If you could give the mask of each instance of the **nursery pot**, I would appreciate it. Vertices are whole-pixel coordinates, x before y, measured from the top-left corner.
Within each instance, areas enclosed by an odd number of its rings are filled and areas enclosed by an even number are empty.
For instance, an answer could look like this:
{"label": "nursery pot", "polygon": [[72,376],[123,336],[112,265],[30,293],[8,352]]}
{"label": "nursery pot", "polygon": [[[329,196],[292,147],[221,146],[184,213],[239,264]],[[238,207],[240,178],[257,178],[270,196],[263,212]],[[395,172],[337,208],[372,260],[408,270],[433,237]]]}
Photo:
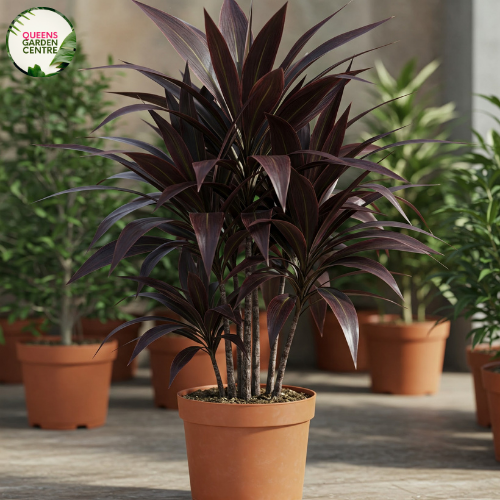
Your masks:
{"label": "nursery pot", "polygon": [[404,395],[416,395],[433,394],[438,391],[443,364],[446,340],[449,335],[450,327],[450,322],[445,322],[435,326],[435,320],[406,324],[399,321],[399,317],[394,315],[386,315],[383,322],[378,314],[368,318],[364,327],[368,342],[369,362],[372,385],[372,391],[376,393],[388,393]]}
{"label": "nursery pot", "polygon": [[483,385],[486,391],[488,402],[494,441],[495,457],[497,461],[500,461],[500,362],[493,362],[485,365],[481,367]]}
{"label": "nursery pot", "polygon": [[[130,365],[128,364],[135,346],[133,340],[138,338],[138,334],[141,324],[139,323],[130,326],[120,331],[114,337],[119,341],[119,347],[116,352],[117,356],[113,363],[112,378],[113,382],[128,380],[134,377],[137,371],[139,359],[135,358]],[[125,322],[122,320],[113,320],[102,323],[99,319],[91,318],[83,318],[81,321],[82,329],[84,338],[93,339],[103,339],[113,330]]]}
{"label": "nursery pot", "polygon": [[33,325],[38,330],[43,320],[42,318],[20,320],[16,321],[11,324],[4,318],[0,318],[0,326],[2,329],[5,343],[0,345],[0,383],[22,383],[22,372],[21,363],[17,360],[16,347],[17,342],[29,341],[35,339],[32,333],[24,329]]}
{"label": "nursery pot", "polygon": [[311,390],[288,386],[284,387],[309,395],[309,399],[286,403],[245,405],[212,403],[186,399],[181,396],[208,387],[195,387],[178,393],[179,413],[184,423],[192,496],[193,500],[301,500],[302,496],[310,419],[314,418],[316,394]]}
{"label": "nursery pot", "polygon": [[473,376],[476,405],[476,416],[477,422],[480,426],[489,427],[491,423],[489,410],[487,393],[483,385],[483,380],[481,368],[485,365],[492,362],[494,357],[498,351],[487,345],[477,345],[473,350],[471,346],[468,346],[466,351],[467,355],[467,362]]}
{"label": "nursery pot", "polygon": [[348,345],[343,332],[335,316],[332,312],[328,311],[326,315],[322,337],[314,321],[316,350],[318,368],[322,370],[333,372],[364,372],[368,371],[368,355],[366,335],[364,329],[364,324],[367,318],[371,317],[377,313],[374,311],[358,311],[359,333],[359,340],[357,362],[357,370],[354,364]]}
{"label": "nursery pot", "polygon": [[[198,352],[178,374],[169,389],[170,369],[173,360],[178,353],[189,346],[198,345],[183,336],[167,335],[158,339],[148,346],[150,353],[150,361],[152,373],[152,382],[154,390],[154,398],[155,406],[170,409],[178,409],[177,394],[181,390],[202,385],[213,384],[216,380],[211,360],[208,354],[204,352]],[[225,359],[224,343],[222,341],[216,354],[216,359],[223,383],[227,383],[227,373]]]}
{"label": "nursery pot", "polygon": [[113,340],[105,344],[95,356],[99,344],[73,345],[69,346],[17,343],[17,353],[22,367],[29,424],[43,429],[70,430],[80,427],[91,428],[101,426],[106,422],[113,360],[116,356],[117,341]]}
{"label": "nursery pot", "polygon": [[[260,339],[260,358],[261,370],[267,370],[269,365],[270,352],[270,348],[268,332],[267,323],[267,311],[261,311],[259,315]],[[233,347],[233,354],[234,364],[235,370],[237,367],[237,349]],[[235,324],[231,324],[230,330],[232,334],[236,334],[237,330]]]}

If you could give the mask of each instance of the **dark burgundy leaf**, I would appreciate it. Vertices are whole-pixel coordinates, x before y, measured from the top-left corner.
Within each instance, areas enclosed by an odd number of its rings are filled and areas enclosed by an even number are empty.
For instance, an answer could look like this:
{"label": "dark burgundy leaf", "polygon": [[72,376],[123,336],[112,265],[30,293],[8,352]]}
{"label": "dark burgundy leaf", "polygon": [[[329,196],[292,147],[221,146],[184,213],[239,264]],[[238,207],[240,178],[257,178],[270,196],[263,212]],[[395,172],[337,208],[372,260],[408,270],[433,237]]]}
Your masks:
{"label": "dark burgundy leaf", "polygon": [[213,261],[224,221],[224,213],[217,212],[215,213],[191,213],[189,215],[196,237],[207,275],[210,276]]}
{"label": "dark burgundy leaf", "polygon": [[370,183],[366,183],[360,186],[363,188],[369,188],[379,193],[387,199],[397,210],[404,218],[407,222],[411,225],[410,221],[401,207],[398,202],[396,198],[389,189],[384,186],[376,184]]}
{"label": "dark burgundy leaf", "polygon": [[319,214],[319,206],[314,189],[310,181],[301,175],[294,172],[291,179],[291,183],[289,193],[289,202],[290,210],[293,215],[294,221],[297,221],[303,233],[304,237],[309,247],[311,245],[315,235],[318,224]]}
{"label": "dark burgundy leaf", "polygon": [[92,130],[92,134],[94,132],[116,118],[123,116],[127,114],[140,111],[151,110],[164,110],[164,108],[155,105],[149,104],[135,104],[129,105],[124,107],[117,110],[112,113],[106,118],[96,127]]}
{"label": "dark burgundy leaf", "polygon": [[186,248],[182,248],[179,258],[179,264],[178,268],[179,276],[179,280],[181,284],[182,289],[187,291],[188,287],[188,277],[189,273],[197,274],[197,268],[190,250]]}
{"label": "dark burgundy leaf", "polygon": [[301,149],[300,139],[292,126],[284,119],[278,116],[266,114],[270,129],[272,151],[274,155],[286,155]]}
{"label": "dark burgundy leaf", "polygon": [[161,194],[161,196],[159,197],[155,211],[166,203],[172,198],[183,192],[185,190],[196,186],[196,181],[190,181],[188,182],[182,182],[178,184],[175,184],[166,188]]}
{"label": "dark burgundy leaf", "polygon": [[199,351],[203,349],[201,346],[191,346],[186,348],[177,354],[172,363],[170,370],[170,376],[169,389],[172,384],[175,378],[180,371]]}
{"label": "dark burgundy leaf", "polygon": [[115,186],[107,186],[98,185],[94,186],[87,186],[77,187],[69,189],[50,195],[39,200],[37,202],[43,201],[59,195],[72,193],[89,191],[108,190],[124,192],[129,193],[140,196],[145,198],[149,198],[152,202],[156,202],[156,200],[153,196],[136,191],[124,188],[120,188]]}
{"label": "dark burgundy leaf", "polygon": [[210,160],[205,160],[198,162],[193,163],[193,168],[195,173],[198,191],[200,191],[202,185],[205,179],[208,174],[212,169],[220,160],[218,159],[208,159]]}
{"label": "dark burgundy leaf", "polygon": [[[467,144],[462,142],[448,141],[441,140],[423,139],[412,139],[414,140],[409,140],[397,142],[380,148],[376,151],[379,152],[390,148],[412,144],[423,144],[428,143],[451,144]],[[373,153],[373,152],[366,155],[367,156]]]}
{"label": "dark burgundy leaf", "polygon": [[245,61],[242,73],[242,83],[243,81],[242,94],[243,102],[247,101],[250,92],[255,83],[272,70],[280,43],[283,31],[286,14],[287,4],[285,4],[265,25],[256,37],[251,46]]}
{"label": "dark burgundy leaf", "polygon": [[241,263],[234,267],[228,275],[224,278],[223,282],[226,282],[235,275],[250,267],[257,265],[265,261],[264,256],[255,255],[257,256],[246,257]]}
{"label": "dark burgundy leaf", "polygon": [[[266,263],[269,264],[270,225],[269,221],[272,216],[273,209],[268,210],[246,213],[242,213],[241,216],[242,221],[246,228],[252,236]],[[258,223],[259,220],[265,220],[268,222]]]}
{"label": "dark burgundy leaf", "polygon": [[252,156],[251,158],[255,159],[264,169],[272,183],[279,201],[283,209],[286,210],[286,201],[291,172],[291,164],[289,156],[277,155],[273,156]]}
{"label": "dark burgundy leaf", "polygon": [[215,94],[215,85],[211,69],[210,55],[205,36],[198,30],[192,26],[177,18],[159,10],[134,0],[134,1],[155,23],[167,38],[178,53],[189,65],[192,68],[196,75],[211,92]]}
{"label": "dark burgundy leaf", "polygon": [[359,337],[359,329],[357,313],[354,306],[348,296],[338,290],[331,288],[321,288],[316,291],[323,297],[330,307],[338,320],[348,344],[354,364],[357,365],[357,357]]}
{"label": "dark burgundy leaf", "polygon": [[230,335],[223,334],[225,335],[221,335],[221,339],[225,339],[229,340],[235,344],[244,354],[248,356],[248,354],[245,346],[243,341],[239,336],[234,334],[228,334]]}
{"label": "dark burgundy leaf", "polygon": [[253,138],[255,134],[264,122],[266,117],[266,113],[271,112],[279,101],[281,97],[284,86],[284,75],[282,69],[277,69],[265,75],[259,80],[255,84],[252,89],[249,96],[250,103],[245,110],[242,117],[242,123],[245,134],[248,139]]}
{"label": "dark burgundy leaf", "polygon": [[248,19],[235,0],[224,0],[220,15],[219,24],[219,28],[225,39],[239,73],[241,74],[244,60],[244,54],[248,24]]}
{"label": "dark burgundy leaf", "polygon": [[234,119],[238,115],[241,108],[241,90],[238,72],[232,58],[229,48],[221,33],[205,9],[205,25],[208,45],[214,70],[226,103]]}
{"label": "dark burgundy leaf", "polygon": [[267,309],[272,299],[278,295],[280,291],[281,278],[274,278],[265,282],[261,285],[261,289],[264,302]]}
{"label": "dark burgundy leaf", "polygon": [[[111,264],[117,242],[114,241],[102,247],[89,258],[73,276],[68,283],[68,285],[85,276],[92,272]],[[149,252],[166,242],[165,238],[143,237],[138,240],[133,247],[129,249],[125,256],[127,258]]]}
{"label": "dark burgundy leaf", "polygon": [[242,321],[241,317],[237,309],[233,311],[228,304],[223,304],[225,305],[220,305],[206,312],[211,312],[215,313],[218,317],[222,316],[226,318],[237,325],[241,325]]}
{"label": "dark burgundy leaf", "polygon": [[248,235],[247,231],[241,230],[229,237],[224,246],[224,262],[227,263],[232,259],[236,260],[236,256],[238,255],[238,251],[240,246]]}
{"label": "dark burgundy leaf", "polygon": [[136,146],[166,161],[171,162],[172,160],[167,156],[165,152],[158,148],[150,144],[139,140],[119,137],[107,136],[97,138],[104,139],[119,142]]}
{"label": "dark burgundy leaf", "polygon": [[295,306],[296,301],[296,297],[293,297],[288,294],[283,294],[277,296],[272,299],[267,309],[267,321],[269,341],[270,345],[273,346],[278,336]]}
{"label": "dark burgundy leaf", "polygon": [[189,272],[187,282],[188,288],[187,288],[190,299],[197,311],[198,311],[202,317],[209,308],[208,299],[208,293],[201,280],[196,274],[190,273]]}
{"label": "dark burgundy leaf", "polygon": [[338,10],[314,26],[310,29],[303,35],[299,38],[285,58],[280,67],[287,70],[294,60],[299,54],[302,49],[320,28],[334,16],[348,5],[348,3]]}
{"label": "dark burgundy leaf", "polygon": [[153,217],[151,218],[146,218],[133,221],[126,226],[122,231],[116,243],[115,250],[111,264],[110,273],[112,272],[121,260],[125,258],[128,252],[137,241],[149,231],[165,223],[171,222],[171,220],[162,218]]}
{"label": "dark burgundy leaf", "polygon": [[295,255],[299,260],[300,262],[305,263],[307,254],[307,245],[304,236],[297,227],[290,223],[285,221],[273,220],[274,225],[278,228],[294,251]]}
{"label": "dark burgundy leaf", "polygon": [[312,149],[323,150],[323,146],[328,136],[335,125],[337,115],[341,102],[345,85],[347,82],[343,85],[339,85],[331,102],[321,113],[314,128],[310,143],[310,148],[303,148],[306,149]]}
{"label": "dark burgundy leaf", "polygon": [[309,300],[310,306],[310,310],[312,317],[321,336],[323,336],[324,323],[326,318],[327,308],[328,307],[326,301],[316,292]]}
{"label": "dark burgundy leaf", "polygon": [[340,152],[343,143],[348,119],[350,111],[351,105],[349,105],[330,133],[326,139],[322,148],[321,149],[333,155],[338,156]]}
{"label": "dark burgundy leaf", "polygon": [[241,287],[232,294],[237,294],[237,297],[235,305],[236,306],[250,294],[254,290],[260,287],[264,283],[269,280],[277,277],[276,273],[253,273],[246,278],[243,282]]}

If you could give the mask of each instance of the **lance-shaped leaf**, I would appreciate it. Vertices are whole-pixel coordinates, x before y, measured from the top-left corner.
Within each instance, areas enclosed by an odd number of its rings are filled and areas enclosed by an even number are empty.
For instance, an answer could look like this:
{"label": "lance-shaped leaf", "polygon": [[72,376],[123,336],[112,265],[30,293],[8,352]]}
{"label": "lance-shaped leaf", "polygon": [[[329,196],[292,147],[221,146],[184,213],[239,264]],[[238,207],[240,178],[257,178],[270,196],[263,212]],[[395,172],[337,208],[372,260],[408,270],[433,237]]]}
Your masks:
{"label": "lance-shaped leaf", "polygon": [[338,10],[317,24],[311,28],[303,35],[299,38],[285,58],[280,67],[287,70],[297,56],[310,39],[311,39],[318,30],[334,16],[348,5],[348,3]]}
{"label": "lance-shaped leaf", "polygon": [[255,83],[272,70],[281,40],[285,21],[287,4],[285,4],[265,25],[256,37],[251,46],[245,61],[242,73],[242,80],[243,84],[242,93],[243,103],[247,100],[251,90]]}
{"label": "lance-shaped leaf", "polygon": [[171,222],[171,220],[161,218],[153,217],[151,218],[146,218],[133,221],[126,226],[122,231],[117,241],[110,270],[110,274],[118,264],[126,255],[133,245],[145,234],[151,230],[165,223]]}
{"label": "lance-shaped leaf", "polygon": [[272,299],[267,309],[267,321],[269,341],[270,345],[273,346],[278,336],[295,306],[296,301],[296,297],[288,294],[284,294],[276,296]]}
{"label": "lance-shaped leaf", "polygon": [[120,137],[108,136],[98,137],[104,139],[132,145],[140,148],[148,152],[165,160],[166,161],[171,162],[171,159],[160,149],[148,143],[139,140]]}
{"label": "lance-shaped leaf", "polygon": [[248,235],[247,231],[241,230],[229,237],[224,246],[224,260],[225,264],[226,264],[234,259],[235,262],[237,257],[240,246]]}
{"label": "lance-shaped leaf", "polygon": [[277,114],[291,124],[296,131],[301,128],[312,119],[311,111],[317,108],[323,99],[334,86],[339,83],[339,79],[335,76],[328,76],[314,82],[310,83],[301,89],[283,103],[278,110]]}
{"label": "lance-shaped leaf", "polygon": [[[117,241],[114,241],[102,247],[89,258],[73,276],[67,284],[68,285],[85,276],[99,269],[111,264],[115,250]],[[163,238],[149,237],[143,237],[136,241],[136,243],[129,249],[124,258],[127,258],[149,252],[166,242],[167,240]]]}
{"label": "lance-shaped leaf", "polygon": [[269,280],[277,277],[276,273],[253,273],[246,278],[239,289],[234,291],[231,295],[233,298],[236,294],[236,298],[235,307],[249,295],[254,290],[260,287],[264,283]]}
{"label": "lance-shaped leaf", "polygon": [[182,368],[186,366],[189,361],[199,352],[203,349],[201,346],[191,346],[184,349],[178,353],[172,362],[170,370],[170,375],[169,388],[170,388],[175,378]]}
{"label": "lance-shaped leaf", "polygon": [[259,255],[251,256],[246,258],[240,263],[232,269],[230,273],[224,278],[223,283],[225,283],[234,276],[239,273],[250,267],[257,265],[265,261],[264,257]]}
{"label": "lance-shaped leaf", "polygon": [[289,222],[277,220],[273,220],[274,224],[283,235],[288,243],[290,245],[299,261],[304,264],[306,260],[307,254],[307,245],[304,236],[298,228]]}
{"label": "lance-shaped leaf", "polygon": [[280,117],[275,115],[266,114],[270,129],[272,151],[274,155],[286,155],[302,149],[299,137],[292,126],[287,121]]}
{"label": "lance-shaped leaf", "polygon": [[91,249],[100,238],[119,220],[136,210],[155,203],[151,200],[140,197],[120,207],[115,210],[110,214],[101,222],[91,243],[88,248]]}
{"label": "lance-shaped leaf", "polygon": [[193,160],[191,155],[187,147],[182,138],[166,120],[155,112],[151,111],[150,113],[156,123],[162,134],[163,139],[168,150],[175,164],[179,170],[186,178],[186,180],[195,180],[194,170],[192,166]]}
{"label": "lance-shaped leaf", "polygon": [[286,83],[292,82],[294,80],[306,69],[314,62],[329,52],[370,31],[392,18],[389,18],[337,36],[325,42],[310,52],[288,70],[286,76]]}
{"label": "lance-shaped leaf", "polygon": [[280,292],[280,288],[281,278],[275,278],[265,282],[261,285],[261,289],[262,295],[266,309],[269,305],[272,299],[277,296]]}
{"label": "lance-shaped leaf", "polygon": [[229,49],[223,36],[205,9],[205,24],[207,40],[208,45],[214,70],[226,103],[234,119],[238,115],[241,107],[241,90],[238,72],[234,63]]}
{"label": "lance-shaped leaf", "polygon": [[161,194],[158,200],[156,210],[162,206],[166,203],[172,198],[185,191],[185,190],[196,186],[196,182],[192,181],[182,182],[178,184],[175,184],[166,188]]}
{"label": "lance-shaped leaf", "polygon": [[220,160],[218,159],[208,159],[210,160],[205,160],[198,162],[193,162],[193,168],[195,173],[198,191],[200,191],[202,185],[205,179],[208,174]]}
{"label": "lance-shaped leaf", "polygon": [[189,215],[196,237],[207,276],[210,276],[213,261],[224,221],[224,213],[217,212],[215,213],[190,213]]}
{"label": "lance-shaped leaf", "polygon": [[[376,151],[378,152],[395,147],[398,147],[406,145],[415,144],[436,143],[441,144],[467,144],[462,142],[448,141],[441,140],[425,139],[414,139],[410,140],[407,140],[394,143],[386,146],[381,147]],[[373,153],[368,153],[371,154]]]}
{"label": "lance-shaped leaf", "polygon": [[271,112],[279,101],[283,92],[284,84],[284,74],[282,69],[277,69],[265,75],[259,80],[255,84],[250,93],[249,98],[250,103],[245,110],[242,117],[242,123],[245,134],[247,138],[253,138],[255,134],[264,122],[266,117],[265,114]]}
{"label": "lance-shaped leaf", "polygon": [[235,0],[224,0],[220,15],[219,26],[220,30],[226,41],[232,57],[240,74],[242,70],[244,59],[244,54],[248,24],[248,19],[238,4]]}
{"label": "lance-shaped leaf", "polygon": [[270,179],[280,203],[284,211],[286,210],[286,202],[291,172],[291,164],[289,156],[277,155],[274,156],[252,156],[264,169]]}
{"label": "lance-shaped leaf", "polygon": [[349,105],[344,112],[326,139],[323,145],[322,150],[337,156],[339,155],[344,139],[348,119],[351,107],[351,105]]}
{"label": "lance-shaped leaf", "polygon": [[397,200],[390,190],[384,186],[372,183],[365,183],[360,187],[370,188],[383,195],[397,210],[405,219],[410,225],[411,223],[408,218],[402,208],[399,204]]}
{"label": "lance-shaped leaf", "polygon": [[186,327],[184,323],[179,323],[173,324],[169,323],[156,326],[145,332],[139,339],[135,346],[128,364],[129,364],[146,348],[153,342],[167,334],[173,332],[177,331]]}
{"label": "lance-shaped leaf", "polygon": [[189,272],[187,282],[188,287],[187,289],[189,296],[193,305],[199,312],[202,317],[209,308],[208,299],[208,292],[200,278],[195,274]]}
{"label": "lance-shaped leaf", "polygon": [[174,48],[184,60],[189,63],[196,75],[211,92],[215,94],[215,87],[211,69],[210,55],[205,37],[203,33],[187,23],[162,11],[133,0],[153,21],[160,29],[170,42]]}
{"label": "lance-shaped leaf", "polygon": [[[324,325],[326,317],[327,309],[327,304],[325,300],[317,292],[309,298],[310,308],[311,315],[321,336],[323,336]],[[316,287],[311,288],[316,290]]]}
{"label": "lance-shaped leaf", "polygon": [[359,338],[359,332],[358,317],[354,306],[348,296],[340,291],[333,288],[320,288],[317,291],[324,299],[328,304],[336,317],[344,333],[355,367],[357,364],[357,357]]}
{"label": "lance-shaped leaf", "polygon": [[[242,213],[241,216],[242,221],[246,228],[252,236],[266,263],[269,265],[269,254],[270,232],[270,224],[269,219],[271,219],[273,210],[271,208],[270,210],[258,211],[247,213]],[[258,222],[261,220],[265,220],[267,222]]]}
{"label": "lance-shaped leaf", "polygon": [[309,180],[294,171],[291,181],[289,197],[289,202],[290,210],[293,215],[294,221],[297,221],[309,248],[312,243],[317,230],[319,215],[319,206],[314,188]]}
{"label": "lance-shaped leaf", "polygon": [[402,300],[403,297],[395,279],[389,271],[380,263],[365,257],[351,257],[349,258],[341,259],[335,262],[335,266],[342,266],[359,269],[376,276],[389,285]]}
{"label": "lance-shaped leaf", "polygon": [[230,335],[223,334],[225,335],[221,335],[221,339],[226,339],[234,343],[245,355],[246,356],[248,356],[248,354],[245,346],[243,341],[238,335],[234,334],[228,334]]}

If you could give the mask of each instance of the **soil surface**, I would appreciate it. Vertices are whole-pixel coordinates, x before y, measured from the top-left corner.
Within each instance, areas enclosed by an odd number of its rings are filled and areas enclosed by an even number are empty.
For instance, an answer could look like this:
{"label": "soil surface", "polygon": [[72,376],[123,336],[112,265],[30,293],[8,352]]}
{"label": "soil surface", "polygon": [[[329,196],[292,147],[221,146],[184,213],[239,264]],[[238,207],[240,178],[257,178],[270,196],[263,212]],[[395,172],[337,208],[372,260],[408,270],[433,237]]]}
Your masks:
{"label": "soil surface", "polygon": [[269,394],[266,393],[264,388],[261,389],[261,394],[258,396],[254,396],[248,401],[243,399],[235,398],[230,399],[226,398],[220,398],[217,387],[210,389],[196,391],[188,395],[182,396],[186,399],[195,400],[205,402],[228,404],[269,404],[293,402],[308,399],[310,396],[303,393],[299,393],[290,389],[283,389],[281,395],[278,397],[273,397]]}

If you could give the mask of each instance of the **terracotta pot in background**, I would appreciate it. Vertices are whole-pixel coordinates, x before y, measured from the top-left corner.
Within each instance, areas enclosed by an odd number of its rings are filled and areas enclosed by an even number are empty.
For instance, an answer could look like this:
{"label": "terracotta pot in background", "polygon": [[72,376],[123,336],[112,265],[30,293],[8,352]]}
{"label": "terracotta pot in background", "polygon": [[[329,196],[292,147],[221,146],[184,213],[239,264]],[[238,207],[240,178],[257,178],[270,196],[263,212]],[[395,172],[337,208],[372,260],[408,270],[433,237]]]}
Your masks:
{"label": "terracotta pot in background", "polygon": [[184,423],[192,497],[197,500],[301,500],[302,495],[310,420],[314,417],[316,396],[313,391],[295,387],[283,386],[312,396],[305,400],[288,403],[246,405],[207,403],[183,398],[185,394],[209,387],[198,387],[179,392],[179,414]]}
{"label": "terracotta pot in background", "polygon": [[[154,400],[156,406],[171,409],[177,409],[177,393],[184,389],[215,383],[215,375],[210,358],[206,352],[198,352],[177,375],[169,389],[170,369],[173,360],[178,353],[189,346],[196,345],[193,341],[181,336],[167,335],[158,339],[148,346],[152,373],[152,382],[154,390]],[[216,358],[223,382],[227,384],[227,374],[226,367],[224,346],[222,342],[216,354]]]}
{"label": "terracotta pot in background", "polygon": [[368,371],[368,357],[366,337],[364,330],[364,325],[365,319],[377,314],[376,311],[359,311],[358,316],[360,335],[358,348],[357,369],[355,368],[349,348],[343,332],[335,316],[332,312],[328,311],[326,317],[323,332],[323,336],[321,336],[314,321],[312,321],[315,331],[315,338],[318,368],[322,370],[334,372],[364,372]]}
{"label": "terracotta pot in background", "polygon": [[0,345],[0,383],[22,383],[22,372],[21,365],[17,358],[16,347],[16,343],[33,340],[37,337],[25,329],[29,327],[34,327],[38,330],[43,320],[42,318],[36,318],[24,320],[19,320],[9,324],[6,318],[0,318],[0,326],[2,329],[5,343]]}
{"label": "terracotta pot in background", "polygon": [[495,355],[498,351],[492,351],[488,345],[479,345],[472,349],[470,345],[467,348],[467,362],[473,376],[474,384],[476,407],[476,419],[478,424],[485,427],[489,427],[491,425],[491,421],[489,411],[487,394],[485,389],[483,386],[483,380],[481,368],[485,365],[492,362]]}
{"label": "terracotta pot in background", "polygon": [[450,322],[445,322],[435,326],[435,320],[405,324],[399,321],[397,316],[385,316],[390,322],[381,322],[379,314],[368,318],[364,328],[368,341],[369,363],[372,382],[372,391],[378,393],[388,393],[404,395],[416,395],[433,394],[438,391],[444,358],[445,345],[450,329]]}
{"label": "terracotta pot in background", "polygon": [[483,385],[486,390],[493,434],[494,441],[495,457],[497,461],[500,461],[500,362],[493,362],[485,365],[481,367]]}
{"label": "terracotta pot in background", "polygon": [[[261,311],[259,316],[260,336],[260,356],[261,370],[267,371],[269,364],[270,352],[270,348],[268,332],[267,323],[267,311]],[[237,349],[233,344],[233,354],[234,364],[235,370],[237,367]],[[236,325],[232,324],[230,330],[232,334],[236,334]]]}
{"label": "terracotta pot in background", "polygon": [[[113,382],[128,380],[134,377],[137,371],[138,365],[138,360],[136,357],[130,365],[128,365],[135,346],[135,342],[127,343],[138,338],[141,323],[130,326],[118,332],[114,337],[118,341],[119,347],[116,352],[117,356],[113,363],[112,378]],[[91,339],[103,339],[114,329],[125,322],[122,320],[112,320],[102,323],[99,319],[93,318],[81,318],[81,324],[84,338]]]}
{"label": "terracotta pot in background", "polygon": [[17,353],[22,366],[29,424],[43,429],[72,430],[81,427],[91,428],[101,426],[106,422],[109,398],[109,389],[111,380],[112,364],[116,356],[117,341],[113,340],[104,345],[96,356],[97,344],[64,346],[60,345],[38,345],[17,343]]}

